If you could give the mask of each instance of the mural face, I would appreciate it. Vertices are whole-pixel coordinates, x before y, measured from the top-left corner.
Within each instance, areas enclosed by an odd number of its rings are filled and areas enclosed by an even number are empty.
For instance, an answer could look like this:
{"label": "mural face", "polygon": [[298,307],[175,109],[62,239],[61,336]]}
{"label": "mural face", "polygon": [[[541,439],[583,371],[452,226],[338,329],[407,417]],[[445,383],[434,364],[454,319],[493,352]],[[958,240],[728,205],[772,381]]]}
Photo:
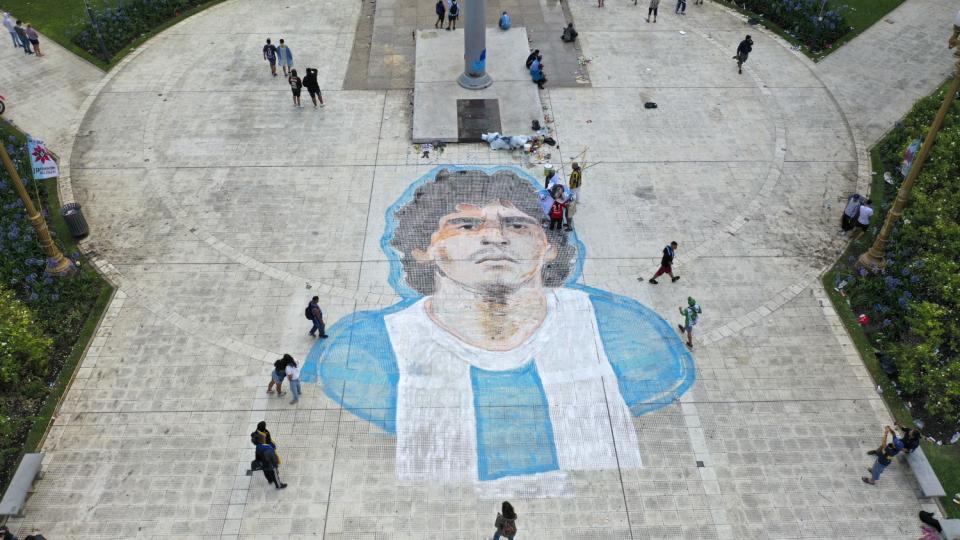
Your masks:
{"label": "mural face", "polygon": [[522,484],[527,495],[558,495],[566,492],[565,471],[641,467],[642,461],[632,418],[671,403],[692,385],[694,370],[691,358],[670,326],[652,311],[630,299],[577,284],[585,249],[573,232],[544,230],[538,182],[518,169],[440,168],[414,183],[386,213],[387,228],[381,243],[391,263],[390,283],[404,300],[382,311],[353,313],[328,330],[330,338],[313,346],[301,377],[322,383],[325,393],[352,413],[396,436],[396,471],[401,481],[473,483],[480,489],[501,495]]}

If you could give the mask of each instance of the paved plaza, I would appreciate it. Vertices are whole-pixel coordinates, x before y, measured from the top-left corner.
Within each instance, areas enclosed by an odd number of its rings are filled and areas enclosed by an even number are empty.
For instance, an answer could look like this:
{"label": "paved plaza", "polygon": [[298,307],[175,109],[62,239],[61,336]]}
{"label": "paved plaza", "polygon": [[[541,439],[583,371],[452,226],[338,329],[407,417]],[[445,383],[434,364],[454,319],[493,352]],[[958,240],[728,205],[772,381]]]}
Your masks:
{"label": "paved plaza", "polygon": [[[549,159],[568,176],[573,159],[587,163],[574,232],[560,235],[534,227],[515,263],[544,264],[544,324],[529,333],[488,332],[491,341],[463,339],[485,308],[464,292],[448,294],[459,265],[444,266],[437,218],[460,211],[460,223],[516,218],[542,178],[542,167],[482,144],[451,144],[425,158],[412,144],[412,47],[394,55],[405,64],[390,74],[375,68],[385,55],[356,49],[368,3],[293,0],[268,8],[252,0],[228,0],[152,38],[106,75],[89,72],[54,128],[70,169],[60,185],[62,199],[81,202],[92,230],[84,252],[118,288],[44,444],[44,476],[12,530],[58,538],[490,538],[500,501],[508,498],[518,510],[518,539],[734,539],[827,538],[898,539],[919,537],[916,515],[924,503],[908,466],[892,465],[875,488],[860,481],[889,414],[817,279],[845,247],[836,230],[843,199],[870,184],[869,145],[948,73],[949,1],[909,0],[883,21],[817,66],[780,40],[710,1],[676,17],[665,3],[656,24],[645,23],[645,3],[539,0],[542,9],[524,12],[544,40],[543,14],[566,10],[577,25],[590,84],[549,85],[539,94],[557,141]],[[289,42],[299,69],[316,66],[327,107],[293,107],[285,80],[272,78],[258,51],[267,37]],[[253,454],[249,433],[265,419],[282,457],[282,492],[248,471]],[[299,404],[265,394],[272,363],[285,352],[302,362],[305,382]],[[704,308],[691,352],[684,347],[676,328],[689,296]],[[319,295],[331,338],[322,343],[309,336],[303,309],[312,295]],[[670,240],[678,241],[676,283],[647,284]],[[31,127],[41,108],[10,102],[11,118],[40,137],[47,126]],[[755,47],[740,76],[731,57],[746,32],[754,35]],[[410,28],[431,26],[430,10],[419,5]],[[920,50],[888,27],[907,21]],[[20,58],[5,50],[0,63],[19,69]],[[903,67],[894,81],[879,72],[894,63]],[[871,71],[870,93],[853,69]]]}

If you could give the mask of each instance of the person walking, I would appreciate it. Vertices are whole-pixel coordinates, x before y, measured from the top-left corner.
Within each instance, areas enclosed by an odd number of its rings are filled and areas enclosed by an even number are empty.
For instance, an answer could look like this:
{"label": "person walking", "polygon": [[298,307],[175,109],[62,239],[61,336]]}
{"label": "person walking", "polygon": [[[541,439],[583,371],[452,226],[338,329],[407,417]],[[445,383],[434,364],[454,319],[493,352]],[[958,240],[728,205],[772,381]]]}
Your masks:
{"label": "person walking", "polygon": [[31,49],[29,40],[27,36],[25,28],[22,25],[22,21],[17,19],[14,29],[20,42],[25,54],[33,54],[33,51]]}
{"label": "person walking", "polygon": [[21,44],[19,38],[15,29],[15,23],[8,12],[3,13],[2,23],[4,27],[10,34],[15,48],[21,47]]}
{"label": "person walking", "polygon": [[[660,0],[650,0],[646,22],[651,23],[650,19],[651,13],[653,16],[653,23],[657,23],[657,17]],[[636,5],[636,0],[635,0],[634,4]]]}
{"label": "person walking", "polygon": [[679,308],[680,312],[685,318],[684,323],[679,325],[682,334],[685,332],[687,336],[687,346],[692,349],[693,345],[692,341],[693,327],[697,324],[699,316],[702,312],[702,308],[698,304],[694,298],[688,296],[688,308],[681,307]]}
{"label": "person walking", "polygon": [[598,8],[600,8],[604,7],[604,0],[598,0]]}
{"label": "person walking", "polygon": [[858,215],[863,199],[861,195],[856,192],[848,197],[847,202],[842,214],[841,223],[841,234],[846,234],[854,228],[856,219]]}
{"label": "person walking", "polygon": [[269,484],[273,484],[278,489],[283,489],[287,487],[287,484],[280,482],[278,470],[280,464],[279,459],[272,444],[268,444],[266,438],[261,435],[257,435],[257,443],[255,453],[255,460],[261,468],[265,477]]}
{"label": "person walking", "polygon": [[677,14],[685,15],[686,5],[686,0],[677,0],[677,4],[675,12]]}
{"label": "person walking", "polygon": [[443,28],[445,20],[446,10],[446,6],[444,0],[437,0],[435,7],[435,11],[438,19],[435,23],[435,28]]}
{"label": "person walking", "polygon": [[295,107],[302,107],[300,99],[303,85],[301,78],[297,74],[296,69],[291,69],[288,79],[288,83],[291,85],[293,103]]}
{"label": "person walking", "polygon": [[285,76],[288,76],[294,65],[292,51],[285,43],[284,39],[280,39],[277,49],[277,55],[278,61],[282,68]]}
{"label": "person walking", "polygon": [[499,540],[502,536],[510,540],[514,540],[517,530],[516,524],[517,514],[509,501],[503,501],[501,508],[501,512],[498,512],[495,522],[495,526],[496,530],[492,540]]}
{"label": "person walking", "polygon": [[306,68],[306,76],[302,79],[303,86],[307,89],[315,108],[324,107],[323,100],[317,77],[318,71],[316,68]]}
{"label": "person walking", "polygon": [[271,373],[271,380],[268,384],[267,394],[271,394],[274,392],[273,388],[276,387],[277,396],[282,396],[286,393],[282,391],[282,384],[286,376],[286,366],[294,360],[289,354],[284,354],[282,358],[275,361],[274,364],[274,369]]}
{"label": "person walking", "polygon": [[33,47],[33,49],[37,57],[43,57],[40,47],[39,37],[39,33],[28,23],[26,26],[25,33],[28,40]]}
{"label": "person walking", "polygon": [[328,337],[325,331],[325,324],[323,320],[323,316],[322,311],[319,306],[319,296],[313,296],[305,311],[306,318],[312,321],[313,325],[309,333],[312,337],[317,336],[322,339]]}
{"label": "person walking", "polygon": [[746,62],[749,55],[752,51],[753,41],[751,35],[746,35],[745,39],[741,41],[737,48],[736,55],[732,58],[737,59],[738,73],[742,74],[742,65]]}
{"label": "person walking", "polygon": [[865,483],[875,486],[877,481],[885,469],[892,461],[892,459],[899,451],[893,443],[886,443],[887,434],[885,430],[882,446],[875,451],[876,457],[873,465],[867,468],[871,475],[870,477],[862,476],[861,480]]}
{"label": "person walking", "polygon": [[572,170],[570,174],[568,184],[572,194],[571,199],[579,201],[579,192],[582,181],[582,172],[581,168],[577,162],[572,162]]}
{"label": "person walking", "polygon": [[565,231],[572,231],[574,226],[573,227],[573,222],[574,216],[576,212],[578,200],[574,197],[567,201],[566,206],[566,222]]}
{"label": "person walking", "polygon": [[448,23],[447,30],[456,30],[456,22],[459,15],[459,5],[456,0],[451,0],[448,12]]}
{"label": "person walking", "polygon": [[260,444],[261,439],[275,450],[276,446],[269,431],[266,427],[265,421],[260,421],[257,425],[255,431],[250,434],[251,438],[251,442],[255,447]]}
{"label": "person walking", "polygon": [[268,38],[263,48],[263,56],[265,60],[269,62],[271,72],[273,77],[277,76],[276,66],[277,58],[277,47],[271,43],[271,39]]}
{"label": "person walking", "polygon": [[678,243],[676,241],[672,241],[669,245],[665,246],[659,269],[656,272],[653,277],[648,280],[650,284],[658,284],[656,278],[661,275],[666,274],[670,276],[673,283],[680,279],[680,276],[675,276],[672,271],[672,263],[675,256],[675,252],[678,247]]}
{"label": "person walking", "polygon": [[291,359],[284,370],[289,381],[289,387],[293,398],[290,402],[291,405],[298,403],[301,394],[300,377],[300,369],[295,360]]}

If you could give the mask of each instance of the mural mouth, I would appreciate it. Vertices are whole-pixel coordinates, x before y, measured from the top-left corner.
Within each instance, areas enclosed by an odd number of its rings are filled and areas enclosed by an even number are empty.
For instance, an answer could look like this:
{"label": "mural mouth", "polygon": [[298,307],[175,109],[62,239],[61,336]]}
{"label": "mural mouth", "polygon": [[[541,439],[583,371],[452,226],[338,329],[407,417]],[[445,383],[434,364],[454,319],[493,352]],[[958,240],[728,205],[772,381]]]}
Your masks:
{"label": "mural mouth", "polygon": [[480,264],[490,262],[504,262],[517,263],[518,261],[508,256],[504,255],[492,255],[490,256],[485,256],[478,260],[475,264]]}

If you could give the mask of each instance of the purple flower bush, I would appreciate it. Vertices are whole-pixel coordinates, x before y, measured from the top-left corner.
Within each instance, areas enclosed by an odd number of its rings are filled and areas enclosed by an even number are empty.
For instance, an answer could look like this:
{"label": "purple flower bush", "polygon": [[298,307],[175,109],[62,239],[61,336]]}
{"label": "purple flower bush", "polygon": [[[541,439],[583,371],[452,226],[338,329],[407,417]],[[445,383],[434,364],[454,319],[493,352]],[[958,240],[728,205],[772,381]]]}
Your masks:
{"label": "purple flower bush", "polygon": [[821,0],[737,0],[736,4],[770,21],[812,50],[820,50],[831,48],[833,43],[849,32],[851,28],[842,14],[848,9],[846,5],[839,5]]}

